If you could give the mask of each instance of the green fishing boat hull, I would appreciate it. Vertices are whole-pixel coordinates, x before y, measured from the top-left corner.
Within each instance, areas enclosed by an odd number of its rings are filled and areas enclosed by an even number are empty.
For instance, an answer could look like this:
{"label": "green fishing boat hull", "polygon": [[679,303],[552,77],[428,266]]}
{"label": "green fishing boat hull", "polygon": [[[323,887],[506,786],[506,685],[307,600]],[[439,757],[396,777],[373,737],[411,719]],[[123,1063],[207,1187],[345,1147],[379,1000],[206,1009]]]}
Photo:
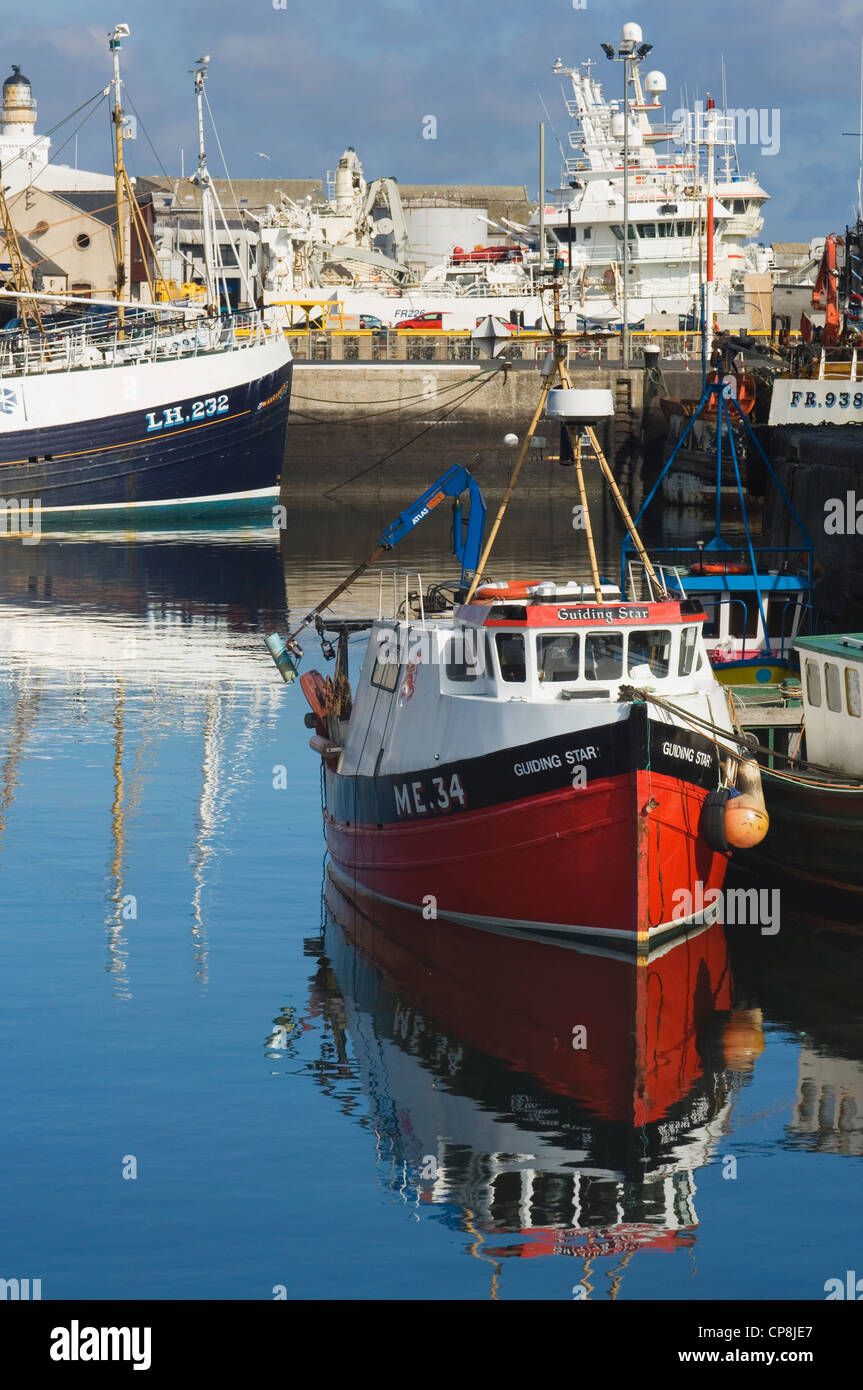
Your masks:
{"label": "green fishing boat hull", "polygon": [[762,781],[770,823],[768,834],[760,846],[741,855],[741,862],[762,872],[774,871],[808,884],[863,897],[863,785],[846,787],[819,783],[812,779],[788,780],[762,767]]}

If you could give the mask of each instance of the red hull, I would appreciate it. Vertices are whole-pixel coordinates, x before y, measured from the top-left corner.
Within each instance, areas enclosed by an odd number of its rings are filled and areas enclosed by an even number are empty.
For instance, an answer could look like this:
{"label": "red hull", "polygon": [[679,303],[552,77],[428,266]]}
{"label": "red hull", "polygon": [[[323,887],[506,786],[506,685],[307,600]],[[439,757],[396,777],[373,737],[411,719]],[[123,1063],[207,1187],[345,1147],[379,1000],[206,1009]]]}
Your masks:
{"label": "red hull", "polygon": [[326,839],[333,863],[344,876],[380,897],[420,910],[433,898],[439,917],[487,928],[525,932],[552,940],[570,937],[623,940],[640,946],[685,929],[692,922],[680,906],[679,890],[687,890],[697,900],[697,882],[704,890],[722,888],[728,857],[711,849],[698,830],[706,790],[685,780],[647,769],[598,780],[579,790],[554,791],[455,816],[381,826],[346,824],[326,814]]}

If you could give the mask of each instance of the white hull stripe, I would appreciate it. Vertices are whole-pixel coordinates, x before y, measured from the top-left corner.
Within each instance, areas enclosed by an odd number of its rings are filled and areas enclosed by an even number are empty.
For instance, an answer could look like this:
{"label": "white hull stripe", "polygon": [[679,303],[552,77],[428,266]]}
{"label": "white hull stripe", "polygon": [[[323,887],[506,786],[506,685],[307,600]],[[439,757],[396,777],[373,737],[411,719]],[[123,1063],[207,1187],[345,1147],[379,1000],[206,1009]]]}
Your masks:
{"label": "white hull stripe", "polygon": [[[539,937],[565,945],[568,939],[603,940],[607,942],[619,940],[635,947],[640,939],[636,931],[628,929],[600,928],[588,926],[489,917],[457,913],[438,906],[438,917],[457,924],[500,934],[524,937]],[[711,903],[700,912],[658,924],[648,930],[648,941],[654,941],[671,932],[682,933],[710,925],[718,919],[718,903]],[[353,880],[330,859],[328,863],[328,870],[337,882],[349,890],[359,887],[362,891],[386,904],[420,914],[423,906],[397,899],[368,888],[358,880]]]}

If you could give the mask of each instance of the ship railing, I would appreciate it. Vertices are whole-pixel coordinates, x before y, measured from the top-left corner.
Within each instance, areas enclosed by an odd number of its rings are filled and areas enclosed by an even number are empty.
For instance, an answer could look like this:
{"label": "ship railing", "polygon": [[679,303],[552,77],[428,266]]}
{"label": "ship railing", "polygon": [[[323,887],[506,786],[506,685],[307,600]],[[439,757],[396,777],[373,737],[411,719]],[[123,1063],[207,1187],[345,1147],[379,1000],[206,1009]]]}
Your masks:
{"label": "ship railing", "polygon": [[[653,579],[649,571],[642,560],[630,557],[627,562],[627,581],[626,592],[632,602],[653,602],[662,599],[667,592],[673,592],[669,588],[668,575],[676,573],[676,568],[654,564],[653,569],[657,583]],[[682,592],[682,581],[678,581]]]}
{"label": "ship railing", "polygon": [[34,328],[0,335],[0,376],[14,376],[98,366],[126,366],[136,361],[185,358],[207,352],[241,349],[267,340],[275,331],[257,311],[226,315],[218,323],[198,317],[156,318],[152,322],[129,320],[121,330],[116,322],[101,327],[97,324],[70,325],[40,333]]}
{"label": "ship railing", "polygon": [[422,577],[419,571],[396,568],[381,568],[379,573],[378,620],[393,622],[415,620],[424,628],[426,623]]}
{"label": "ship railing", "polygon": [[787,603],[783,610],[779,638],[782,651],[790,651],[795,638],[819,636],[828,633],[830,624],[823,614],[811,603],[797,604]]}

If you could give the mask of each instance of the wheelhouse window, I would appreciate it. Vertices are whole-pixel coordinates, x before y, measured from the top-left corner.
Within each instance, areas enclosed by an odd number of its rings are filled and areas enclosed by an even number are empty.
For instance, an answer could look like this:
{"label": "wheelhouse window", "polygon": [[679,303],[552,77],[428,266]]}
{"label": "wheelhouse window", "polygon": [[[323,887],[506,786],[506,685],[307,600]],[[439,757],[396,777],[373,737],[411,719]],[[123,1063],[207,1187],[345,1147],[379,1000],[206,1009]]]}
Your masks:
{"label": "wheelhouse window", "polygon": [[845,672],[846,699],[848,714],[857,718],[861,718],[861,697],[860,678],[858,670],[847,666]]}
{"label": "wheelhouse window", "polygon": [[659,222],[657,225],[658,236],[661,238],[666,238],[673,237],[675,233],[675,226],[674,222]]}
{"label": "wheelhouse window", "polygon": [[720,606],[717,602],[713,603],[705,602],[703,606],[706,617],[703,630],[705,637],[712,638],[719,638],[719,632]]}
{"label": "wheelhouse window", "polygon": [[655,678],[664,678],[669,674],[672,642],[671,631],[666,629],[630,630],[628,648],[628,674],[632,677],[641,677],[648,673]]}
{"label": "wheelhouse window", "polygon": [[514,633],[498,632],[496,636],[497,655],[503,681],[510,683],[524,683],[526,679],[526,662],[525,639],[523,633]]}
{"label": "wheelhouse window", "polygon": [[484,636],[483,629],[472,628],[458,628],[448,637],[446,649],[445,673],[448,680],[454,682],[474,682],[485,675],[487,669]]}
{"label": "wheelhouse window", "polygon": [[840,667],[828,661],[825,665],[825,684],[827,707],[832,712],[841,712],[842,708],[841,681]]}
{"label": "wheelhouse window", "polygon": [[623,634],[592,633],[587,635],[585,642],[585,651],[584,674],[586,680],[603,681],[619,679],[622,675],[623,661]]}
{"label": "wheelhouse window", "polygon": [[376,657],[370,680],[371,684],[386,691],[392,692],[397,686],[401,668],[399,664],[380,660]]}
{"label": "wheelhouse window", "polygon": [[578,681],[580,672],[580,635],[571,633],[540,634],[537,638],[537,667],[539,680],[549,682]]}
{"label": "wheelhouse window", "polygon": [[644,224],[638,224],[638,230],[640,237],[648,239],[655,239],[656,235],[656,227],[654,223],[646,223]]}
{"label": "wheelhouse window", "polygon": [[807,658],[806,665],[806,686],[808,703],[814,708],[820,708],[822,703],[820,671],[817,661]]}
{"label": "wheelhouse window", "polygon": [[784,599],[780,597],[772,596],[769,601],[769,605],[767,613],[767,628],[769,636],[788,640],[794,633],[794,619],[798,601],[794,598]]}
{"label": "wheelhouse window", "polygon": [[678,666],[678,675],[687,676],[691,674],[697,642],[698,631],[697,627],[693,626],[682,629]]}
{"label": "wheelhouse window", "polygon": [[692,221],[677,221],[677,235],[681,237],[692,237],[693,224]]}
{"label": "wheelhouse window", "polygon": [[[729,605],[729,634],[734,637],[754,637],[758,634],[760,615],[757,594],[753,591],[747,591],[738,598],[732,599]],[[762,602],[767,609],[768,600],[762,597]]]}

